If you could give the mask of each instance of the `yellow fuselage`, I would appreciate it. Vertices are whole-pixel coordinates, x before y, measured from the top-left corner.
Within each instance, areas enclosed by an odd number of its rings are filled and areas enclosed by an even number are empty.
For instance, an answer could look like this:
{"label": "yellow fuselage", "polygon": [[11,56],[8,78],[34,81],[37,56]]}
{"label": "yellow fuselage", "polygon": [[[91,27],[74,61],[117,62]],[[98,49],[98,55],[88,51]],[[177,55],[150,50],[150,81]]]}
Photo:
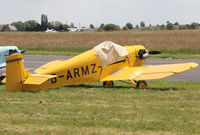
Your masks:
{"label": "yellow fuselage", "polygon": [[100,59],[96,51],[92,49],[88,51],[70,59],[65,61],[57,61],[47,64],[36,71],[37,74],[48,75],[56,75],[57,77],[51,79],[45,82],[38,87],[38,85],[34,85],[24,84],[24,89],[29,90],[41,89],[50,88],[61,86],[65,86],[69,85],[80,84],[90,82],[98,81],[107,76],[125,67],[141,66],[145,61],[145,59],[139,59],[137,56],[139,49],[144,49],[144,47],[139,45],[135,46],[127,46],[125,47],[128,52],[129,56],[125,57],[114,63],[107,66],[103,67],[101,65]]}

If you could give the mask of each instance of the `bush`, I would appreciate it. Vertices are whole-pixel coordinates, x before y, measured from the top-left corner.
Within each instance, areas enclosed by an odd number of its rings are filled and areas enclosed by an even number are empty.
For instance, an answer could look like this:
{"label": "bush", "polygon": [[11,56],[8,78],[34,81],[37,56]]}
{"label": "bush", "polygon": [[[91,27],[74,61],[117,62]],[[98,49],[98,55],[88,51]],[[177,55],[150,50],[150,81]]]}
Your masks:
{"label": "bush", "polygon": [[197,23],[192,23],[191,26],[192,29],[196,28],[198,25]]}
{"label": "bush", "polygon": [[174,24],[170,23],[168,23],[167,26],[167,30],[171,30],[174,29]]}
{"label": "bush", "polygon": [[105,30],[101,28],[100,28],[96,31],[99,32],[103,32]]}
{"label": "bush", "polygon": [[125,27],[124,25],[123,30],[129,30],[129,29],[126,25]]}
{"label": "bush", "polygon": [[119,25],[112,24],[108,24],[104,26],[106,27],[104,28],[107,32],[108,31],[120,30],[120,29]]}

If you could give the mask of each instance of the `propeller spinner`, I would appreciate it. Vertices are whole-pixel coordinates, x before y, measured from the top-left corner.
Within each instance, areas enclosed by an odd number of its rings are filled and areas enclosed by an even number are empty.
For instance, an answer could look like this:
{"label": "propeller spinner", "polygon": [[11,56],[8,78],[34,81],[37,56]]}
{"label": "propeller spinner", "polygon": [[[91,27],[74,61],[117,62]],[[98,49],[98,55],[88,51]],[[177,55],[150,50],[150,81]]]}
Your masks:
{"label": "propeller spinner", "polygon": [[158,51],[149,51],[145,49],[140,49],[137,56],[138,57],[141,59],[143,59],[148,58],[150,54],[153,55],[159,54],[162,52]]}

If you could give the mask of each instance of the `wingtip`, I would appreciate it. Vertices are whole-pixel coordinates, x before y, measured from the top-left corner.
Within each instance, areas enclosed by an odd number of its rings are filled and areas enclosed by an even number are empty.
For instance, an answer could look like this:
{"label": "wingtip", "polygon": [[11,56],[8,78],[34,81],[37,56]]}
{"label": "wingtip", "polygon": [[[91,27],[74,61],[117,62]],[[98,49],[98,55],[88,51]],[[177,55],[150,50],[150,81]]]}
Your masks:
{"label": "wingtip", "polygon": [[190,65],[191,69],[196,67],[200,65],[198,64],[193,62],[190,64],[191,66]]}

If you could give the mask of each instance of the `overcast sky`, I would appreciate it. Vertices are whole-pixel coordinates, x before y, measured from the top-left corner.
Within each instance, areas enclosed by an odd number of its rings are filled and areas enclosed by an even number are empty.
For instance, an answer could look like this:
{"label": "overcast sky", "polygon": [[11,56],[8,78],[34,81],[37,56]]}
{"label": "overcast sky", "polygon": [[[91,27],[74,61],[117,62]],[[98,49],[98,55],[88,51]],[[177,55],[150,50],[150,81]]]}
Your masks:
{"label": "overcast sky", "polygon": [[159,24],[164,24],[168,21],[173,22],[177,21],[182,24],[194,22],[200,22],[200,0],[0,0],[0,24],[5,24],[10,23],[14,21],[20,21],[35,20],[40,23],[41,14],[47,14],[49,21],[59,21],[70,24],[72,21],[77,27],[80,23],[81,26],[89,26],[89,24],[93,24],[98,27],[101,23],[112,23],[124,26],[128,21],[135,25],[143,21],[148,25],[150,24],[154,25]]}

